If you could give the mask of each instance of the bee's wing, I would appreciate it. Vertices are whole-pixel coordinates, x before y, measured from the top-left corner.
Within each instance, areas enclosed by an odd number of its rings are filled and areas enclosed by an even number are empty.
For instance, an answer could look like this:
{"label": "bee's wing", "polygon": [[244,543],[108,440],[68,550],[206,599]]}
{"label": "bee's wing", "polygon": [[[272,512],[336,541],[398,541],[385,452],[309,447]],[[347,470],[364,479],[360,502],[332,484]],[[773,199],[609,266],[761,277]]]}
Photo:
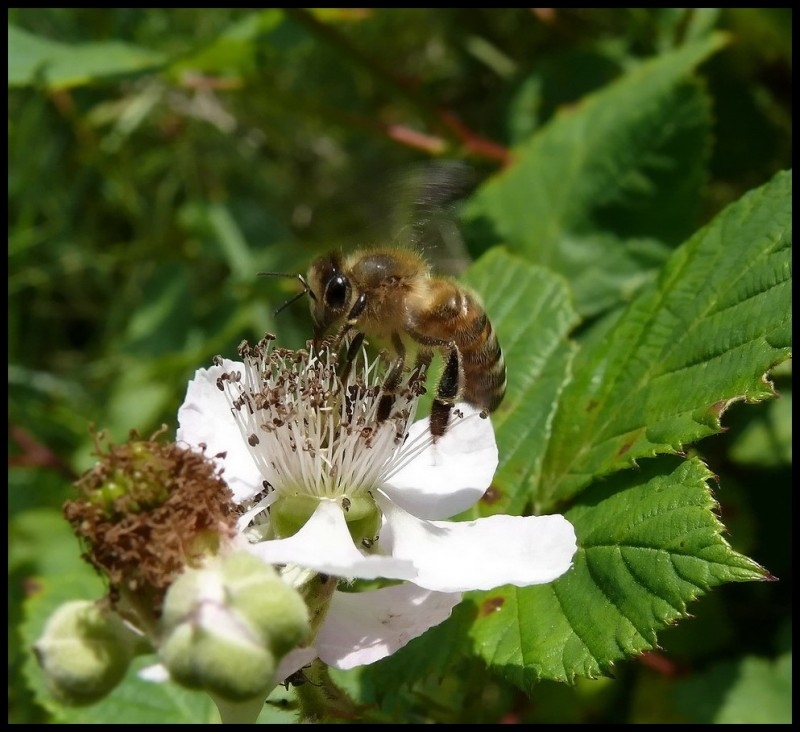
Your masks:
{"label": "bee's wing", "polygon": [[463,271],[469,260],[456,219],[457,205],[477,186],[478,174],[467,163],[455,160],[437,160],[404,167],[370,192],[369,196],[375,204],[377,214],[369,228],[368,240],[405,248],[410,248],[423,254],[437,273],[455,275]]}
{"label": "bee's wing", "polygon": [[405,193],[398,198],[405,203],[398,208],[397,217],[398,237],[403,245],[409,246],[424,254],[437,272],[445,274],[459,274],[469,261],[456,217],[457,205],[477,186],[477,173],[463,161],[431,161],[420,165],[404,173],[398,185]]}

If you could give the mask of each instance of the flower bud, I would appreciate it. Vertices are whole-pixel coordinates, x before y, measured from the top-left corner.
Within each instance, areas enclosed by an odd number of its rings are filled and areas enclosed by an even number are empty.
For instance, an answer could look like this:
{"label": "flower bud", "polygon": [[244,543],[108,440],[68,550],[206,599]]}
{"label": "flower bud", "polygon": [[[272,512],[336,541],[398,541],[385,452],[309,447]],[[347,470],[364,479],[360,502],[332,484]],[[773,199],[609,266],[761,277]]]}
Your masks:
{"label": "flower bud", "polygon": [[174,680],[188,688],[202,690],[230,701],[243,701],[259,695],[266,695],[274,683],[273,678],[276,665],[275,657],[265,645],[237,615],[226,608],[205,604],[199,608],[194,618],[178,625],[167,637],[159,649],[161,658]]}
{"label": "flower bud", "polygon": [[280,579],[272,567],[247,553],[234,553],[199,570],[188,570],[175,581],[166,595],[162,619],[164,639],[158,652],[173,679],[189,688],[200,689],[227,700],[240,701],[268,693],[275,681],[273,677],[277,663],[283,655],[297,645],[309,632],[308,612],[300,595]]}
{"label": "flower bud", "polygon": [[308,610],[302,597],[294,588],[281,579],[273,567],[247,552],[237,552],[226,557],[223,565],[226,587],[231,603],[260,633],[278,659],[302,641],[309,632]]}
{"label": "flower bud", "polygon": [[84,705],[93,703],[105,696],[121,681],[135,653],[136,638],[117,615],[90,601],[72,601],[60,606],[47,622],[42,635],[34,646],[34,652],[51,691],[61,702],[72,705]]}

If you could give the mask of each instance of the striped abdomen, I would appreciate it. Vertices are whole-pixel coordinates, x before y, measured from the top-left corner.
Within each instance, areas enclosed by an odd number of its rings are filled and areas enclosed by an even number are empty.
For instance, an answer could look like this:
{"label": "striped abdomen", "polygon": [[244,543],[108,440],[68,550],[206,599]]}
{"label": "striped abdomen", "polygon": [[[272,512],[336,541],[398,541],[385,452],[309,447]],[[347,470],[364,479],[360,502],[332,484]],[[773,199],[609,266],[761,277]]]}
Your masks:
{"label": "striped abdomen", "polygon": [[449,280],[437,279],[431,281],[427,306],[422,313],[417,314],[414,331],[444,347],[447,342],[454,343],[459,353],[461,383],[458,390],[458,398],[488,411],[494,411],[502,401],[506,387],[506,369],[504,359],[493,327],[479,299],[471,291]]}

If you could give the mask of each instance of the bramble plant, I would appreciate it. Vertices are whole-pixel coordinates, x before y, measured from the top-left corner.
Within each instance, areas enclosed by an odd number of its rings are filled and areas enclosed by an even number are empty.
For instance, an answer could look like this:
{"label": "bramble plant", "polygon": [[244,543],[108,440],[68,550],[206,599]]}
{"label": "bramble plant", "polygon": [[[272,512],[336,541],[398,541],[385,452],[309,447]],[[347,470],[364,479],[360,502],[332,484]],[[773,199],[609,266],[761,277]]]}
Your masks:
{"label": "bramble plant", "polygon": [[[510,20],[516,11],[244,10],[82,12],[105,40],[86,39],[75,11],[9,12],[9,419],[14,461],[9,474],[10,625],[15,624],[9,722],[235,722],[784,722],[791,721],[790,524],[792,179],[788,114],[774,85],[739,75],[757,64],[756,37],[784,38],[770,11],[680,10],[528,13],[530,39]],[[460,280],[481,295],[509,369],[506,400],[487,420],[462,406],[445,438],[434,444],[426,432],[424,382],[408,374],[386,419],[376,417],[385,362],[362,354],[342,383],[335,353],[305,349],[312,322],[303,306],[272,315],[293,284],[256,279],[256,271],[303,272],[315,252],[363,244],[355,218],[365,201],[352,193],[359,175],[441,157],[470,160],[478,183],[445,213],[452,167],[426,164],[409,197],[393,192],[399,222],[390,236],[458,258]],[[109,427],[113,447],[87,449],[89,423]],[[459,36],[469,59],[494,75],[494,87],[455,52],[446,29]],[[749,100],[750,127],[738,127],[732,100]],[[776,41],[767,67],[776,74],[785,49]],[[397,69],[383,41],[408,49]],[[165,422],[166,433],[124,441],[128,430],[155,432]],[[604,19],[606,36],[587,31]]]}

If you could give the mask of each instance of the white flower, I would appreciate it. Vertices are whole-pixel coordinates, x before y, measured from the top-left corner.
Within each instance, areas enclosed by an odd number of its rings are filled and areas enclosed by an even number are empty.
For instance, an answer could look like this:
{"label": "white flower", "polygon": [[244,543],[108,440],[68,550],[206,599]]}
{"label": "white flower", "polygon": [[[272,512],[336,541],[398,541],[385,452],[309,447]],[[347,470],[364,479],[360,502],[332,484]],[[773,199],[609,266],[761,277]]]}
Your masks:
{"label": "white flower", "polygon": [[[572,525],[561,516],[523,517],[500,515],[463,522],[441,521],[474,505],[489,487],[499,458],[490,420],[468,405],[456,405],[445,434],[433,442],[426,419],[413,423],[423,381],[418,373],[406,377],[393,395],[384,395],[382,368],[359,354],[343,385],[338,375],[336,360],[327,350],[294,352],[270,347],[264,340],[253,349],[242,347],[242,364],[220,359],[214,367],[197,371],[179,413],[178,440],[224,456],[224,475],[237,501],[246,508],[239,526],[251,543],[249,550],[269,564],[303,567],[322,574],[351,579],[391,578],[413,583],[365,593],[335,593],[330,610],[312,648],[301,651],[344,669],[354,657],[376,660],[447,617],[463,591],[490,589],[507,583],[522,586],[551,582],[569,569],[577,545]],[[370,613],[376,633],[369,634],[370,624],[359,613]],[[397,615],[396,629],[388,621]]]}
{"label": "white flower", "polygon": [[[459,405],[444,436],[433,442],[425,420],[412,425],[420,385],[413,375],[401,384],[387,419],[377,420],[383,394],[378,364],[355,365],[344,388],[339,384],[329,352],[309,353],[270,349],[266,342],[245,353],[245,363],[222,362],[208,370],[198,370],[180,410],[178,439],[195,446],[205,442],[208,454],[226,453],[224,476],[240,503],[269,491],[246,516],[248,521],[260,516],[268,520],[249,531],[257,540],[250,550],[270,564],[297,564],[322,573],[343,577],[408,579],[420,587],[447,592],[492,588],[507,583],[522,586],[552,581],[569,569],[576,546],[573,528],[562,516],[522,517],[499,515],[467,522],[436,521],[469,508],[485,493],[497,465],[497,450],[491,423],[466,405]],[[275,509],[281,500],[306,502],[311,507],[299,530],[291,536],[279,535],[265,514],[267,508]],[[377,538],[368,537],[357,546],[348,525],[354,505],[364,505],[367,515],[372,500],[382,515]]]}

